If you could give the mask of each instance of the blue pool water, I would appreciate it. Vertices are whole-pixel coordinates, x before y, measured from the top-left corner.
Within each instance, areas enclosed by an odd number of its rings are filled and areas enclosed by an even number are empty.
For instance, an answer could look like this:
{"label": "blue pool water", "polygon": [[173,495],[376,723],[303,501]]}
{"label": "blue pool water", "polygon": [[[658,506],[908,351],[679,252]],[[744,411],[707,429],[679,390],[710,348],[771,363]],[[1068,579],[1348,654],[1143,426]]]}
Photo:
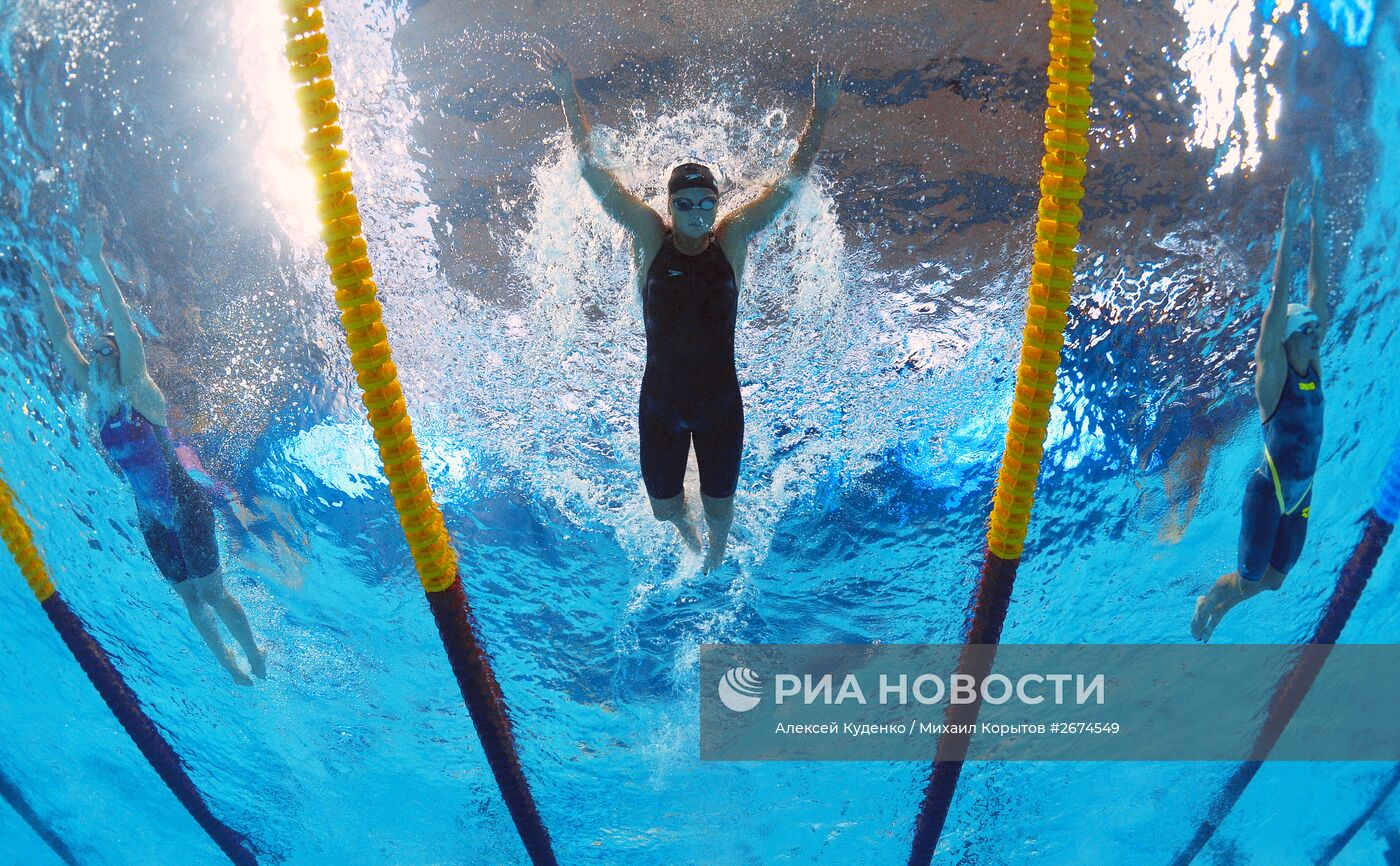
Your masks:
{"label": "blue pool water", "polygon": [[[958,642],[1005,428],[1029,267],[1041,135],[1047,11],[1038,2],[797,4],[529,4],[326,0],[349,147],[398,365],[486,644],[514,717],[522,762],[563,864],[875,864],[904,862],[928,766],[908,763],[699,764],[697,648],[706,642]],[[186,0],[1,0],[0,469],[19,495],[59,587],[127,677],[221,819],[248,834],[270,864],[517,864],[525,859],[454,684],[381,480],[320,262],[272,0],[219,4]],[[1251,404],[1252,351],[1286,180],[1324,164],[1336,235],[1336,322],[1324,349],[1328,425],[1308,544],[1285,589],[1227,617],[1215,640],[1242,643],[1305,639],[1351,545],[1397,431],[1395,241],[1400,215],[1400,23],[1392,3],[1111,0],[1102,4],[1081,270],[1038,501],[1003,639],[1009,642],[1187,643],[1192,600],[1233,565],[1241,488],[1260,453]],[[738,352],[749,434],[730,564],[708,577],[649,516],[637,471],[635,403],[644,345],[622,240],[580,183],[557,104],[519,48],[528,33],[550,36],[572,60],[606,154],[630,185],[656,198],[664,165],[696,154],[717,165],[740,197],[783,160],[806,111],[808,71],[818,55],[850,62],[850,79],[810,185],[754,256],[741,301]],[[267,682],[240,689],[217,668],[148,559],[125,485],[100,455],[83,403],[47,347],[16,246],[24,242],[47,264],[83,344],[101,313],[72,264],[78,213],[105,213],[108,243],[179,430],[263,520],[244,549],[222,532],[228,581],[271,650]],[[220,863],[220,855],[140,758],[6,560],[0,563],[0,770],[83,864]],[[968,764],[938,852],[939,863],[1162,864],[1190,837],[1228,764]],[[1305,864],[1363,810],[1391,767],[1365,764],[1268,764],[1197,863]],[[1400,640],[1399,558],[1384,555],[1343,640],[1379,643]],[[1183,496],[1170,482],[1194,428],[1218,433],[1194,519],[1172,540]],[[0,805],[0,864],[60,862],[13,810]],[[1392,802],[1358,833],[1337,864],[1379,864],[1400,814]]]}

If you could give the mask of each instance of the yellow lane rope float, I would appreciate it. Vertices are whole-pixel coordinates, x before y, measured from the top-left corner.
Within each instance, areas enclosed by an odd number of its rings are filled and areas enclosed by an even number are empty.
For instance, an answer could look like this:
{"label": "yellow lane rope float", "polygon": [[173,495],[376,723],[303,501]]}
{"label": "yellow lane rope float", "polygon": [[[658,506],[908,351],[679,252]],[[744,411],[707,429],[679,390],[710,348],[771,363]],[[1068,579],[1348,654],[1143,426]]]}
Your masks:
{"label": "yellow lane rope float", "polygon": [[54,594],[55,589],[41,555],[35,547],[30,529],[17,510],[13,492],[4,480],[0,478],[0,535],[24,578],[38,601],[42,603]]}
{"label": "yellow lane rope float", "polygon": [[1037,482],[1063,343],[1076,257],[1088,142],[1088,116],[1092,70],[1095,3],[1091,0],[1052,0],[1048,101],[1036,239],[1023,346],[1003,460],[998,479],[988,538],[990,552],[1007,560],[1021,556]]}
{"label": "yellow lane rope float", "polygon": [[320,1],[283,0],[282,9],[287,17],[285,55],[297,85],[296,96],[306,133],[303,145],[307,166],[314,176],[319,217],[338,308],[351,358],[396,509],[420,579],[426,591],[439,592],[451,585],[458,575],[456,557],[424,471],[387,338],[352,181],[343,140]]}

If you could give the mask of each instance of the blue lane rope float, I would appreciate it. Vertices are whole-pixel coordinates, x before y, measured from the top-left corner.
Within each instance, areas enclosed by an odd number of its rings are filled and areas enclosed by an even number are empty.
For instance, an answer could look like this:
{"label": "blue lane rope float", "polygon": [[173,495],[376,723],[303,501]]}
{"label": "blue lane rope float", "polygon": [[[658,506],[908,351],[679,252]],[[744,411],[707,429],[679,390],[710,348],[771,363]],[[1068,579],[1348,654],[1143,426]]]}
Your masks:
{"label": "blue lane rope float", "polygon": [[39,816],[28,802],[20,788],[0,769],[0,795],[37,835],[44,841],[59,859],[69,866],[77,866],[77,861],[63,840],[46,821]]}
{"label": "blue lane rope float", "polygon": [[[1341,570],[1335,589],[1318,621],[1309,644],[1329,647],[1336,643],[1370,578],[1400,514],[1400,437],[1383,474],[1375,504],[1362,518],[1362,536]],[[1300,705],[1326,660],[1327,652],[1305,652],[1280,682],[1273,697],[1263,726],[1253,746],[1251,760],[1241,763],[1226,781],[1193,837],[1172,862],[1173,866],[1187,866],[1201,851],[1241,797]]]}
{"label": "blue lane rope float", "polygon": [[477,630],[460,577],[457,558],[425,472],[394,363],[369,256],[344,139],[320,0],[282,0],[286,39],[284,51],[294,83],[305,134],[303,150],[314,178],[327,266],[347,345],[395,509],[449,661],[494,777],[523,844],[534,866],[555,866],[551,840],[531,792],[517,750],[506,703]]}
{"label": "blue lane rope float", "polygon": [[0,535],[24,578],[62,639],[104,701],[151,766],[196,822],[235,866],[257,866],[257,860],[247,837],[226,825],[211,812],[202,794],[185,772],[183,761],[161,734],[103,648],[90,634],[82,621],[70,608],[54,586],[28,526],[18,514],[12,489],[0,477]]}
{"label": "blue lane rope float", "polygon": [[[989,524],[983,563],[971,608],[965,644],[998,644],[1009,605],[1033,505],[1060,361],[1076,262],[1087,152],[1096,10],[1095,0],[1051,0],[1047,106],[1034,257],[1015,393]],[[930,866],[953,800],[970,736],[946,733],[940,739],[935,760],[915,824],[909,866]],[[981,679],[989,673],[995,654],[963,652],[958,671]],[[979,704],[952,705],[945,716],[952,730],[970,729],[978,714]]]}

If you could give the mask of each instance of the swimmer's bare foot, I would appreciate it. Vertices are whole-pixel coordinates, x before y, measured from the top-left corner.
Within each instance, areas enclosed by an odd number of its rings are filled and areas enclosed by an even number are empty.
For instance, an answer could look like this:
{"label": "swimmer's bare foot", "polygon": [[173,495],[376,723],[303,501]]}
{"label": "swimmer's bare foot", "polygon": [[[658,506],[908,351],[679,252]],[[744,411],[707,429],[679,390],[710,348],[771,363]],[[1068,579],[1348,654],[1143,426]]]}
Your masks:
{"label": "swimmer's bare foot", "polygon": [[224,655],[218,659],[218,665],[228,672],[228,676],[234,677],[234,682],[242,686],[252,686],[254,680],[246,674],[242,668],[238,666],[238,659],[234,659],[234,653],[229,649],[224,649]]}
{"label": "swimmer's bare foot", "polygon": [[1207,596],[1202,595],[1197,598],[1193,617],[1190,628],[1193,638],[1202,642],[1208,641],[1214,624],[1210,621],[1211,606],[1209,606]]}
{"label": "swimmer's bare foot", "polygon": [[1158,543],[1162,545],[1173,545],[1181,541],[1184,536],[1186,528],[1185,524],[1176,519],[1176,515],[1172,515],[1159,527],[1158,538]]}
{"label": "swimmer's bare foot", "polygon": [[232,652],[226,652],[223,659],[221,660],[221,664],[237,684],[245,686],[252,685],[253,681],[251,677],[241,669],[233,655]]}
{"label": "swimmer's bare foot", "polygon": [[723,564],[734,513],[733,508],[734,499],[732,495],[728,497],[714,498],[702,494],[702,499],[709,539],[709,545],[702,569],[704,573],[709,574]]}
{"label": "swimmer's bare foot", "polygon": [[724,561],[727,543],[727,537],[721,539],[716,543],[713,539],[710,545],[703,563],[701,569],[705,574],[709,574],[722,565]]}

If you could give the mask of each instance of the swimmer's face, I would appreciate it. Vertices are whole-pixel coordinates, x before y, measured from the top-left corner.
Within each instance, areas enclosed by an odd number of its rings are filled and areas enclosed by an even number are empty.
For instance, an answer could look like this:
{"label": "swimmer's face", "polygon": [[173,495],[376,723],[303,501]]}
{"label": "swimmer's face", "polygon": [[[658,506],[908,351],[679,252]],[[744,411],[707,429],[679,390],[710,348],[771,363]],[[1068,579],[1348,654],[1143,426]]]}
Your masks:
{"label": "swimmer's face", "polygon": [[104,335],[95,339],[89,348],[92,376],[97,383],[107,387],[115,387],[119,382],[119,350],[113,338],[109,335]]}
{"label": "swimmer's face", "polygon": [[1291,359],[1295,359],[1299,361],[1305,360],[1317,354],[1320,348],[1320,334],[1316,323],[1308,323],[1291,335],[1285,342],[1285,350]]}
{"label": "swimmer's face", "polygon": [[703,237],[711,231],[714,225],[718,200],[716,194],[707,188],[699,187],[679,190],[670,196],[670,213],[672,226],[676,232],[692,237]]}

